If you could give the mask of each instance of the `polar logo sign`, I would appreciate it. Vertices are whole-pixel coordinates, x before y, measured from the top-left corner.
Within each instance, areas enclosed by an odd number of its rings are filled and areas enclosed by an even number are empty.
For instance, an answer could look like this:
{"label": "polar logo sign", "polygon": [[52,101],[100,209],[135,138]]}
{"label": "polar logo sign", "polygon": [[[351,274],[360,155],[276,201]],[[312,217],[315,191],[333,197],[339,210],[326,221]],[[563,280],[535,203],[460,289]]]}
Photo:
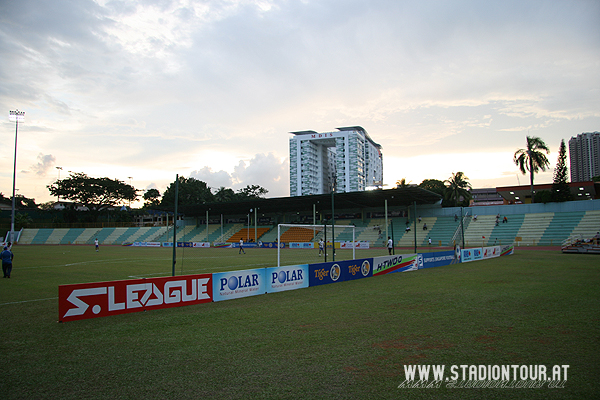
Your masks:
{"label": "polar logo sign", "polygon": [[142,279],[74,285],[59,285],[59,321],[75,320],[133,312],[159,308],[164,308],[208,302],[212,301],[212,287],[210,274],[203,274],[178,277]]}
{"label": "polar logo sign", "polygon": [[227,286],[231,291],[235,290],[239,288],[244,288],[254,286],[258,286],[259,284],[258,278],[259,278],[258,274],[253,274],[252,276],[248,275],[244,277],[240,275],[241,276],[232,276],[228,278],[221,278],[220,280],[221,284],[220,291],[223,291]]}
{"label": "polar logo sign", "polygon": [[282,284],[286,282],[301,280],[303,280],[303,269],[295,269],[297,270],[288,271],[280,270],[282,271],[271,273],[272,279],[271,283],[273,284],[277,282],[277,281]]}
{"label": "polar logo sign", "polygon": [[217,301],[244,297],[266,293],[265,286],[265,268],[257,269],[218,273],[213,273],[213,300]]}
{"label": "polar logo sign", "polygon": [[266,275],[269,280],[267,283],[267,292],[270,293],[309,287],[308,270],[308,264],[303,264],[301,265],[297,265],[278,267],[271,267],[266,269]]}

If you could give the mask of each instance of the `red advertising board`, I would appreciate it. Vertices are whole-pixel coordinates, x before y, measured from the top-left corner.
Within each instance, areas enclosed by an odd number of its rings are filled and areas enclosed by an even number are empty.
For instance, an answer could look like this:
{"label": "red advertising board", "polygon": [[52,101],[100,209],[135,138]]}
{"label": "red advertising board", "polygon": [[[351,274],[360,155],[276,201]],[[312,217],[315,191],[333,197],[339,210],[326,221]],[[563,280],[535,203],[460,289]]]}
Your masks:
{"label": "red advertising board", "polygon": [[79,284],[63,285],[59,286],[59,321],[62,322],[157,309],[183,306],[211,302],[213,298],[212,281],[212,274],[193,275],[127,280]]}

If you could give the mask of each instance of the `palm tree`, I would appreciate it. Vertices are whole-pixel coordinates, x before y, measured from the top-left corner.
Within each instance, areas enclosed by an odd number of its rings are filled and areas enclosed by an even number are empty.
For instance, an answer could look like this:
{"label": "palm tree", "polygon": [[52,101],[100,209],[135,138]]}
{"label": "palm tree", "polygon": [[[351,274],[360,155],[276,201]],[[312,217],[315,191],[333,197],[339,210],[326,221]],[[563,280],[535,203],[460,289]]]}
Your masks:
{"label": "palm tree", "polygon": [[396,184],[396,188],[401,188],[410,186],[408,185],[410,184],[406,182],[406,178],[402,178],[401,180],[397,180]]}
{"label": "palm tree", "polygon": [[469,177],[466,177],[464,173],[459,171],[460,172],[452,173],[451,177],[444,182],[448,184],[445,195],[446,199],[451,201],[453,200],[455,206],[458,206],[459,201],[463,201],[471,198],[471,194],[468,189],[471,189],[471,185],[468,181]]}
{"label": "palm tree", "polygon": [[534,203],[534,174],[540,170],[545,171],[549,165],[548,159],[544,153],[549,154],[550,152],[548,147],[541,138],[527,136],[527,148],[517,150],[514,154],[513,160],[523,174],[525,174],[528,170],[530,174],[531,196],[531,202]]}

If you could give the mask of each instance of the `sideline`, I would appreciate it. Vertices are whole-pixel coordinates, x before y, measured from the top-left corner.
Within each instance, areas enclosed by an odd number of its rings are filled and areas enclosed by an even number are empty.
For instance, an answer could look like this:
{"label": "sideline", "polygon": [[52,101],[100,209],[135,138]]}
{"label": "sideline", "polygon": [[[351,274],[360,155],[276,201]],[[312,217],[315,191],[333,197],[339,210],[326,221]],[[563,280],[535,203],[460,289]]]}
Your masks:
{"label": "sideline", "polygon": [[1,306],[16,304],[20,304],[24,303],[40,301],[51,300],[56,300],[59,298],[57,297],[51,297],[53,298],[36,299],[32,300],[28,300],[12,302],[4,303],[0,303],[0,307]]}

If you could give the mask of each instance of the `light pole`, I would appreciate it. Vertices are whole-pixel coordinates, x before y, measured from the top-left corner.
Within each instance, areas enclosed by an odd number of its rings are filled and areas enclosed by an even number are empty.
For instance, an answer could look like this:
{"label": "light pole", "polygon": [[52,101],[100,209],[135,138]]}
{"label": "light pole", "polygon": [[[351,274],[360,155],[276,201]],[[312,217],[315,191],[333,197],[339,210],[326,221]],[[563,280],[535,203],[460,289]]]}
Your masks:
{"label": "light pole", "polygon": [[[132,178],[131,176],[128,177],[130,181],[130,185],[131,187],[131,182]],[[131,210],[131,200],[129,200],[129,207]]]}
{"label": "light pole", "polygon": [[17,150],[18,125],[19,121],[24,121],[25,112],[17,110],[13,111],[9,111],[9,121],[13,121],[16,123],[15,136],[15,147],[14,158],[13,181],[12,208],[11,219],[11,243],[14,244],[14,232],[15,210],[15,196],[16,172]]}
{"label": "light pole", "polygon": [[[58,176],[57,183],[60,184],[59,182],[60,180],[60,171],[64,168],[60,167],[56,167],[56,168],[58,171]],[[61,202],[60,201],[60,194],[58,194],[57,197],[57,203]]]}

